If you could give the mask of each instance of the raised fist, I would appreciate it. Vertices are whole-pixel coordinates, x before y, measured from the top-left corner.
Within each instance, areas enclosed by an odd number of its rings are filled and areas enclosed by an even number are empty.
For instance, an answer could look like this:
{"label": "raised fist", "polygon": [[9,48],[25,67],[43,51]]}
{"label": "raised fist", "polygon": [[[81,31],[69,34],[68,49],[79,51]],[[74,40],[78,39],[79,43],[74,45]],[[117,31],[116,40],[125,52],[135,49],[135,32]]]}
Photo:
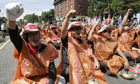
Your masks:
{"label": "raised fist", "polygon": [[68,18],[73,17],[76,15],[76,10],[70,10],[67,15],[66,17],[70,17]]}
{"label": "raised fist", "polygon": [[21,3],[10,3],[5,6],[6,10],[6,14],[8,19],[11,21],[16,21],[16,19],[22,15],[24,11],[23,7]]}
{"label": "raised fist", "polygon": [[132,9],[128,9],[127,13],[128,11],[128,14],[131,14],[133,10]]}

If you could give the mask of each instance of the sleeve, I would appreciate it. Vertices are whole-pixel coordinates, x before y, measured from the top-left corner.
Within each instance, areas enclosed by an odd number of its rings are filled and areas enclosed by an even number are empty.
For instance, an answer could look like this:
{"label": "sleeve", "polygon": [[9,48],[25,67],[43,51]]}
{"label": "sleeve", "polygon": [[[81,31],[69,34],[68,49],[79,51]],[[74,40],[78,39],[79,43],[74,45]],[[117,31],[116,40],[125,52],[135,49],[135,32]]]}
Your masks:
{"label": "sleeve", "polygon": [[47,43],[51,43],[56,49],[60,49],[60,43],[54,42],[54,43],[50,41]]}
{"label": "sleeve", "polygon": [[62,43],[63,47],[68,48],[68,34],[65,38],[61,38]]}
{"label": "sleeve", "polygon": [[22,46],[22,39],[20,35],[19,34],[18,28],[16,26],[16,30],[8,29],[9,34],[10,38],[10,39],[16,48],[19,53],[21,52]]}
{"label": "sleeve", "polygon": [[56,70],[54,62],[53,62],[49,64],[49,84],[54,84],[56,79]]}

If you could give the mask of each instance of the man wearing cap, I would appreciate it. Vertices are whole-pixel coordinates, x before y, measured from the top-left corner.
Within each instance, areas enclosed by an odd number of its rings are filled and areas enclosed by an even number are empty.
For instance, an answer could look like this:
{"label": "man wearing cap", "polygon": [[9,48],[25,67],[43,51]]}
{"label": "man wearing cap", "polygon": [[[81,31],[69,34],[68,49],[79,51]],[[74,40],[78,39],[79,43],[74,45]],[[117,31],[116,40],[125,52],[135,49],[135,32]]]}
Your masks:
{"label": "man wearing cap", "polygon": [[78,22],[73,22],[69,24],[69,19],[77,14],[75,10],[70,10],[68,14],[66,16],[63,23],[62,28],[62,35],[61,33],[62,44],[63,50],[68,51],[67,52],[65,56],[63,53],[63,51],[62,52],[62,73],[66,73],[67,72],[67,68],[65,67],[69,67],[69,76],[70,78],[69,83],[72,84],[85,84],[90,83],[89,81],[96,82],[92,79],[97,79],[100,84],[106,84],[106,81],[105,83],[103,75],[99,69],[99,64],[97,60],[93,54],[92,52],[92,48],[89,45],[85,39],[84,41],[81,37],[81,34],[82,24]]}
{"label": "man wearing cap", "polygon": [[[23,37],[20,36],[18,30],[17,26],[16,25],[16,19],[22,14],[24,10],[21,3],[10,3],[6,5],[6,12],[9,22],[9,32],[10,38],[12,42],[16,48],[19,54],[17,58],[18,60],[17,70],[14,78],[11,84],[48,84],[54,84],[57,77],[56,76],[56,69],[54,64],[54,60],[58,57],[58,53],[57,51],[52,45],[48,44],[45,45],[45,44],[40,43],[40,33],[38,28],[37,25],[33,24],[34,23],[29,23],[25,26],[23,34]],[[64,80],[62,83],[63,84]],[[60,78],[62,78],[61,76]]]}

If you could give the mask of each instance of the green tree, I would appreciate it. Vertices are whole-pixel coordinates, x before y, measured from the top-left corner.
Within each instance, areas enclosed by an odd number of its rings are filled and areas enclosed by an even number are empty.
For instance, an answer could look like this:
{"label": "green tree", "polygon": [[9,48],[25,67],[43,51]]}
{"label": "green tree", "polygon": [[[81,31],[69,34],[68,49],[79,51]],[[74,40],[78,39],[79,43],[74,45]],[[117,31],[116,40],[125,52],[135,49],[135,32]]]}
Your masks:
{"label": "green tree", "polygon": [[121,14],[125,14],[127,10],[127,9],[132,8],[133,10],[133,14],[135,14],[139,12],[140,12],[139,8],[140,10],[140,4],[139,6],[140,0],[112,0],[111,7],[112,9]]}
{"label": "green tree", "polygon": [[33,14],[28,14],[24,16],[24,20],[28,20],[26,21],[32,23],[38,22],[38,17],[39,16],[35,15],[35,13]]}
{"label": "green tree", "polygon": [[0,17],[0,25],[4,22],[8,21],[7,20],[7,18],[5,17]]}
{"label": "green tree", "polygon": [[50,22],[54,21],[54,10],[52,8],[50,11],[46,11],[42,12],[41,16],[41,20],[45,21],[45,22],[49,21]]}
{"label": "green tree", "polygon": [[109,12],[115,14],[116,12],[119,16],[120,14],[124,15],[126,13],[127,9],[132,8],[133,10],[133,14],[137,14],[136,13],[140,12],[139,8],[140,10],[140,4],[139,6],[140,0],[91,0],[91,3],[88,9],[88,13],[90,16],[93,15],[98,15],[103,13],[104,12]]}
{"label": "green tree", "polygon": [[108,11],[108,9],[110,6],[111,0],[91,0],[90,6],[88,8],[88,14],[89,16],[93,16],[101,14],[103,14],[104,11]]}

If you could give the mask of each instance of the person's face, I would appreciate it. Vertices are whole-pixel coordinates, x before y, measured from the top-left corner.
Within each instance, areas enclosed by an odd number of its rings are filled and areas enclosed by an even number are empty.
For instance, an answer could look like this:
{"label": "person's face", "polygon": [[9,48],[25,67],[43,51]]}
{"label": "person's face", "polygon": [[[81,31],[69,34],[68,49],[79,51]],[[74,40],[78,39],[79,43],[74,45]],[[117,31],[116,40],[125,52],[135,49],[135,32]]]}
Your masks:
{"label": "person's face", "polygon": [[34,47],[38,46],[40,42],[40,32],[38,31],[34,32],[32,32],[28,33],[28,39],[30,44]]}
{"label": "person's face", "polygon": [[76,38],[80,38],[81,36],[80,37],[81,31],[81,27],[74,27],[70,29],[70,31],[73,37]]}

